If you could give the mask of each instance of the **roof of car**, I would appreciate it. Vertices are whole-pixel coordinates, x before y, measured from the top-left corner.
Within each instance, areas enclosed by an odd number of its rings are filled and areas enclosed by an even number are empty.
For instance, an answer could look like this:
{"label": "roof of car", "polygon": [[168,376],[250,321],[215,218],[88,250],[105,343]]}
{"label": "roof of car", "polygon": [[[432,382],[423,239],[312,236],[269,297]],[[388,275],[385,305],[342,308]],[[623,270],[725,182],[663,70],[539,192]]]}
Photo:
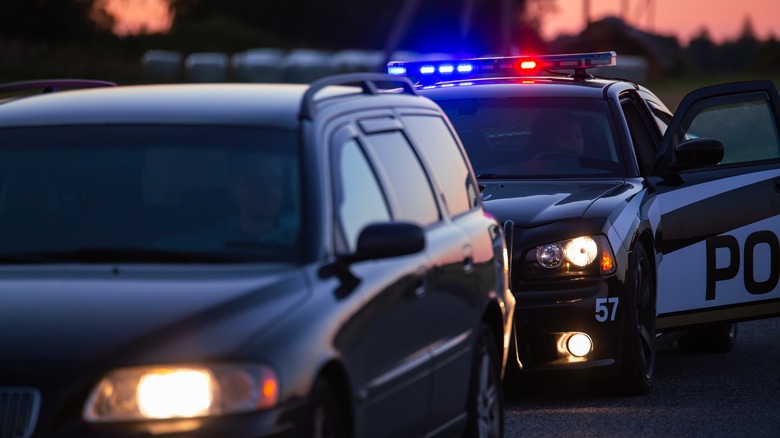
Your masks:
{"label": "roof of car", "polygon": [[613,98],[627,88],[650,92],[631,80],[601,77],[602,72],[609,76],[610,68],[617,65],[617,53],[611,52],[600,52],[536,55],[499,56],[463,59],[420,60],[406,61],[390,61],[387,65],[387,72],[391,75],[407,77],[416,82],[419,93],[435,100],[468,99],[477,98],[530,97]]}
{"label": "roof of car", "polygon": [[[0,103],[0,127],[89,124],[132,124],[136,123],[169,124],[221,124],[247,126],[269,126],[286,129],[295,129],[300,125],[301,104],[309,84],[164,84],[124,86],[63,91],[16,98]],[[331,86],[318,95],[318,104],[328,105],[329,96],[354,94],[355,99],[360,96],[360,89],[355,87]],[[349,101],[349,97],[338,101]],[[404,98],[398,95],[392,99]]]}
{"label": "roof of car", "polygon": [[435,100],[468,99],[473,98],[524,96],[522,97],[564,97],[587,98],[604,98],[606,89],[615,84],[629,82],[613,79],[595,78],[585,79],[562,76],[540,76],[538,77],[510,77],[466,80],[438,83],[434,85],[423,86],[419,87],[419,93]]}
{"label": "roof of car", "polygon": [[126,86],[64,91],[30,96],[12,100],[0,105],[0,126],[71,124],[130,123],[209,123],[247,125],[265,124],[293,128],[298,124],[297,117],[302,96],[307,87],[303,85],[291,85],[177,84]]}

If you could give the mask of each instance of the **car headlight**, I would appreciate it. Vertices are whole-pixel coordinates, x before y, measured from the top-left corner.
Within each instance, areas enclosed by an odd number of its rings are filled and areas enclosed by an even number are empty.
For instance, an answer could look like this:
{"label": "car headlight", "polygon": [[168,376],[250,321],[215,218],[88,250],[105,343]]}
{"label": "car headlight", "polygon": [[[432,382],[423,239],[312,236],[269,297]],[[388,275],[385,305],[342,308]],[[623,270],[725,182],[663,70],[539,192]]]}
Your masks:
{"label": "car headlight", "polygon": [[539,279],[572,276],[595,276],[613,273],[615,269],[614,255],[610,245],[605,236],[601,235],[583,236],[571,239],[543,244],[527,252],[523,266],[523,274],[525,279]]}
{"label": "car headlight", "polygon": [[90,395],[83,411],[85,421],[95,423],[155,419],[189,418],[237,413],[270,408],[276,405],[279,393],[279,379],[275,372],[267,366],[251,364],[247,365],[220,365],[206,366],[172,365],[131,367],[114,370],[101,379]]}

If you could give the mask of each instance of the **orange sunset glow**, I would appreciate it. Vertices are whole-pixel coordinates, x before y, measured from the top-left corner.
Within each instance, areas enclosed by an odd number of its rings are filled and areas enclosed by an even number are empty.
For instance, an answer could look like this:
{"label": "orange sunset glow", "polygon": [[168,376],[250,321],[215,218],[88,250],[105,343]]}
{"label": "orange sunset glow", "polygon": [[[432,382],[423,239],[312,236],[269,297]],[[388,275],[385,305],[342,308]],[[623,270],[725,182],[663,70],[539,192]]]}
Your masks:
{"label": "orange sunset glow", "polygon": [[542,35],[545,39],[550,39],[561,33],[575,34],[582,30],[586,21],[585,6],[589,3],[590,18],[594,21],[609,16],[623,17],[630,25],[654,33],[677,36],[682,44],[686,44],[691,38],[697,36],[705,27],[714,41],[721,42],[738,38],[743,28],[746,19],[750,20],[757,38],[764,39],[770,36],[780,38],[780,0],[750,0],[728,1],[696,0],[557,0],[557,11],[550,13],[543,22]]}
{"label": "orange sunset glow", "polygon": [[114,32],[119,35],[127,35],[143,33],[150,33],[163,32],[170,28],[173,18],[169,11],[167,0],[103,0],[105,3],[105,8],[108,13],[114,16],[116,23],[114,28]]}

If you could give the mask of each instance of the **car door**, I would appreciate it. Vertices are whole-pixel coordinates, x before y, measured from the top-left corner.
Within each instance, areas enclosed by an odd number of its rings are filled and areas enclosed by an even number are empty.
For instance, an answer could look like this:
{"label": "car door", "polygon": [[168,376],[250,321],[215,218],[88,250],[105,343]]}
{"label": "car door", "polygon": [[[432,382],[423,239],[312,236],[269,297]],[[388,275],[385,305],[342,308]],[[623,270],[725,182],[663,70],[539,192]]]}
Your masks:
{"label": "car door", "polygon": [[429,172],[429,167],[424,165],[425,157],[413,146],[407,131],[399,129],[380,130],[380,126],[387,123],[379,119],[361,120],[361,126],[367,134],[368,141],[380,162],[398,207],[398,219],[413,222],[425,228],[426,250],[430,263],[426,270],[425,284],[419,292],[426,312],[427,330],[416,335],[430,343],[432,359],[431,381],[432,386],[426,430],[436,429],[450,422],[465,411],[472,358],[471,347],[474,342],[479,303],[474,294],[474,248],[465,230],[455,225],[443,209],[436,179]]}
{"label": "car door", "polygon": [[[694,91],[683,99],[665,134],[649,179],[653,194],[646,211],[656,236],[658,289],[657,308],[659,330],[680,328],[707,323],[753,319],[780,314],[780,175],[780,101],[776,87],[769,81],[752,81],[714,86]],[[718,140],[723,146],[723,157],[715,164],[719,148],[706,138]]]}
{"label": "car door", "polygon": [[[432,424],[437,425],[450,421],[453,412],[461,412],[465,407],[470,381],[463,376],[468,376],[473,363],[472,347],[487,297],[498,288],[496,262],[503,263],[501,257],[496,257],[494,245],[495,241],[503,242],[496,223],[488,219],[481,208],[476,183],[462,152],[444,118],[438,114],[404,114],[404,122],[431,171],[448,217],[447,224],[434,231],[436,236],[429,250],[437,260],[447,259],[449,264],[440,264],[436,269],[436,287],[430,291],[439,311],[431,316],[431,332],[438,338],[433,353],[434,362],[431,419]],[[456,244],[460,239],[463,243],[459,252]],[[452,227],[461,230],[465,237],[460,236]]]}
{"label": "car door", "polygon": [[[378,437],[421,436],[424,429],[430,390],[430,339],[426,338],[429,311],[423,293],[429,256],[422,251],[416,254],[352,263],[348,272],[340,273],[339,286],[334,291],[351,309],[349,318],[336,338],[336,343],[348,368],[356,396],[355,407],[356,435]],[[336,245],[343,253],[353,253],[361,230],[371,223],[397,220],[397,208],[386,191],[388,187],[383,178],[383,170],[370,160],[369,138],[359,135],[355,126],[342,127],[332,139],[333,190]]]}

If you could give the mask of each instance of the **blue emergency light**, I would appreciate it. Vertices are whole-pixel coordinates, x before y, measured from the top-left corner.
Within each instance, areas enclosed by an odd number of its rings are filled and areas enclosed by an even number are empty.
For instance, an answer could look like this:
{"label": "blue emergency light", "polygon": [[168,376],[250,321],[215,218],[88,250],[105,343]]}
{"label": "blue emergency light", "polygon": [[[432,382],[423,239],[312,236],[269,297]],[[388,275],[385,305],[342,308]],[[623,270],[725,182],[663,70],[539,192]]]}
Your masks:
{"label": "blue emergency light", "polygon": [[477,58],[454,61],[450,60],[442,61],[392,61],[387,64],[387,70],[389,74],[407,76],[424,84],[453,80],[459,80],[490,77],[524,76],[537,74],[541,71],[574,70],[574,76],[587,77],[587,69],[598,67],[612,66],[616,65],[616,55],[615,51],[604,52],[526,56],[494,57]]}

